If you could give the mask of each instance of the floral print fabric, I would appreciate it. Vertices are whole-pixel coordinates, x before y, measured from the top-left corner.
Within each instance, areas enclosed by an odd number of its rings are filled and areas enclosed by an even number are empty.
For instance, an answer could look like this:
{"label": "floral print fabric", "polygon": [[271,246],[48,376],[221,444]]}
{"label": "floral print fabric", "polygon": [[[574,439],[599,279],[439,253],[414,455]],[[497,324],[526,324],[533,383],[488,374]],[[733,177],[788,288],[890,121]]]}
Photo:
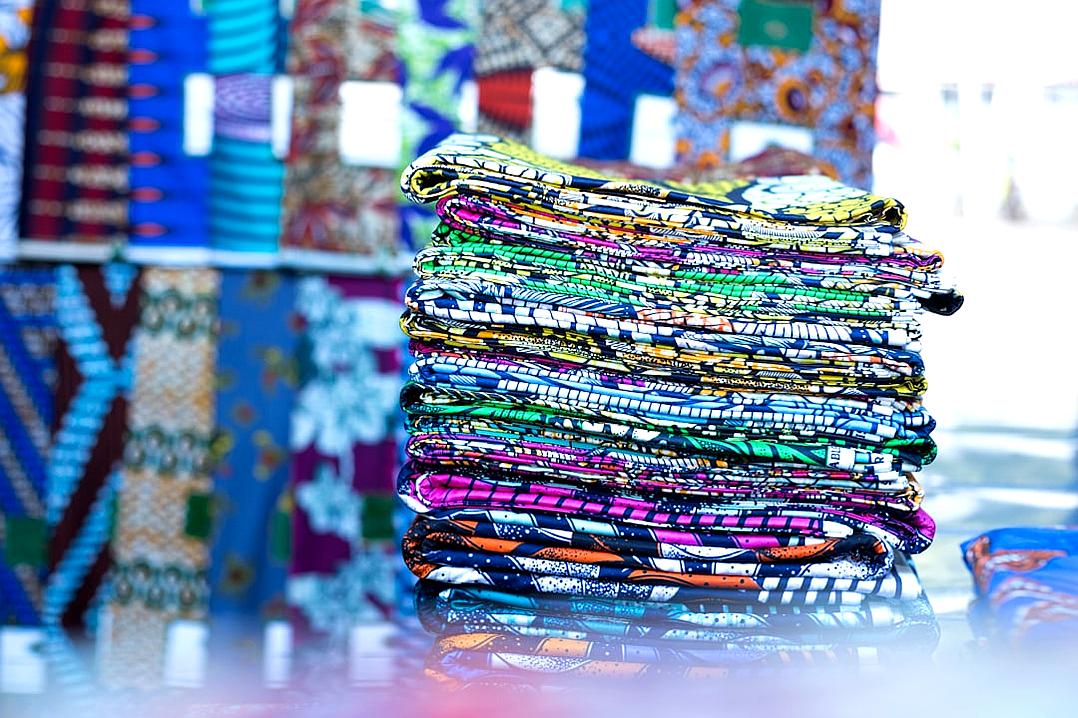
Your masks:
{"label": "floral print fabric", "polygon": [[399,314],[399,280],[306,277],[297,284],[295,309],[300,331],[296,349],[298,386],[290,424],[291,490],[293,499],[292,546],[286,597],[306,626],[320,632],[342,632],[358,621],[386,618],[392,611],[396,549],[392,538],[393,478],[397,462],[395,432],[401,366],[400,341],[393,322]]}
{"label": "floral print fabric", "polygon": [[[748,121],[807,127],[813,139],[812,153],[835,168],[841,181],[857,187],[871,187],[872,153],[875,144],[876,56],[880,17],[880,0],[862,0],[827,3],[799,3],[783,17],[766,13],[780,13],[782,5],[754,0],[691,0],[682,3],[677,17],[676,84],[680,152],[686,161],[704,167],[714,167],[730,159],[732,129],[737,122]],[[768,35],[769,24],[780,26],[774,37]],[[809,42],[798,47],[795,38],[800,35]]]}

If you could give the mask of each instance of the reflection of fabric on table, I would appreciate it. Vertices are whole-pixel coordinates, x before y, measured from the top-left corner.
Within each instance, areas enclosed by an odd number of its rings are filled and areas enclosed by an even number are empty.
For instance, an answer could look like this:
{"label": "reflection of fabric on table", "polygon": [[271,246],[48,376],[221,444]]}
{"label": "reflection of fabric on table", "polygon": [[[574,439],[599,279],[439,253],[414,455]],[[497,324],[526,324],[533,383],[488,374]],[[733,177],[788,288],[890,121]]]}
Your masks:
{"label": "reflection of fabric on table", "polygon": [[962,545],[966,563],[971,572],[978,597],[972,616],[982,632],[1009,641],[1032,645],[1061,642],[1069,648],[1078,634],[1078,528],[997,528]]}
{"label": "reflection of fabric on table", "polygon": [[548,67],[570,72],[580,72],[585,42],[584,30],[585,16],[582,7],[552,0],[489,0],[482,4],[482,16],[476,39],[474,68],[478,93],[479,129],[526,141],[530,139],[532,119],[532,74],[537,68]]}
{"label": "reflection of fabric on table", "polygon": [[55,368],[53,352],[56,334],[56,321],[54,309],[55,285],[53,270],[43,269],[2,269],[0,273],[0,624],[37,625],[41,620],[42,586],[47,559],[47,533],[45,517],[46,483],[46,465],[52,419]]}
{"label": "reflection of fabric on table", "polygon": [[124,242],[127,224],[128,169],[127,114],[127,45],[129,10],[127,1],[95,2],[88,0],[44,0],[35,7],[33,41],[30,48],[23,183],[23,202],[20,219],[22,237],[36,240],[100,244]]}
{"label": "reflection of fabric on table", "polygon": [[285,579],[290,543],[290,498],[286,492],[288,476],[288,427],[296,389],[294,354],[297,333],[292,315],[297,281],[290,275],[271,272],[222,271],[216,397],[219,455],[213,471],[214,499],[214,531],[210,567],[210,613],[228,613],[260,618],[281,617],[283,611]]}
{"label": "reflection of fabric on table", "polygon": [[[216,359],[216,329],[219,276],[215,270],[172,270],[151,268],[141,276],[142,301],[134,352],[134,379],[113,550],[115,562],[106,620],[109,650],[101,671],[107,685],[153,685],[161,680],[161,659],[143,658],[146,645],[163,645],[168,624],[177,618],[196,619],[204,617],[208,596],[207,576],[211,522],[210,444],[214,429],[214,399],[213,376]],[[139,632],[129,631],[133,621],[142,624]]]}
{"label": "reflection of fabric on table", "polygon": [[400,280],[308,277],[298,283],[295,308],[300,327],[297,354],[299,387],[291,419],[291,492],[294,501],[292,551],[286,597],[306,626],[318,632],[344,633],[356,622],[385,619],[392,611],[397,553],[393,537],[393,480],[396,464],[395,430],[401,366],[400,343],[396,320],[400,312]]}
{"label": "reflection of fabric on table", "polygon": [[139,314],[139,272],[134,266],[122,264],[106,264],[99,267],[63,265],[56,269],[56,315],[58,327],[56,362],[58,377],[55,398],[55,422],[48,464],[47,516],[50,529],[48,582],[45,593],[45,621],[74,627],[86,624],[101,597],[100,590],[111,563],[109,546],[120,462],[126,434],[133,344],[131,340]]}
{"label": "reflection of fabric on table", "polygon": [[529,595],[480,586],[448,586],[422,581],[416,589],[417,612],[425,628],[437,637],[426,666],[428,675],[458,689],[492,683],[561,685],[567,679],[588,677],[677,676],[687,678],[719,677],[832,665],[855,666],[864,660],[907,661],[928,656],[938,642],[938,626],[928,601],[919,593],[905,600],[871,597],[841,605],[785,605],[712,591],[689,600],[661,603],[605,597]]}
{"label": "reflection of fabric on table", "polygon": [[362,256],[393,256],[401,251],[397,226],[397,174],[389,169],[344,165],[338,148],[341,113],[340,88],[345,81],[397,83],[399,71],[394,51],[395,27],[391,11],[377,7],[370,9],[350,0],[299,0],[291,25],[289,49],[289,72],[294,81],[292,136],[287,160],[281,248],[308,249]]}
{"label": "reflection of fabric on table", "polygon": [[710,167],[730,159],[732,127],[742,121],[772,123],[809,128],[813,139],[813,154],[834,166],[843,181],[858,187],[871,187],[872,152],[875,142],[876,50],[879,28],[879,1],[819,4],[801,3],[774,4],[758,0],[694,0],[684,3],[677,17],[677,98],[679,106],[679,148],[686,161]]}
{"label": "reflection of fabric on table", "polygon": [[580,156],[606,160],[621,160],[630,158],[635,104],[640,94],[670,98],[673,93],[674,72],[670,57],[663,53],[662,49],[673,44],[673,28],[658,28],[654,23],[661,18],[649,17],[649,9],[658,3],[653,0],[626,0],[616,3],[593,3],[588,6],[583,71],[586,84],[581,102]]}
{"label": "reflection of fabric on table", "polygon": [[31,0],[6,0],[0,3],[0,263],[15,258],[18,236],[18,211],[21,187],[24,136],[25,102],[26,49],[30,36],[30,25],[32,14]]}
{"label": "reflection of fabric on table", "polygon": [[206,195],[208,190],[208,162],[206,157],[186,154],[185,142],[185,80],[190,73],[205,72],[207,67],[207,25],[205,17],[196,13],[188,3],[161,3],[154,0],[132,0],[132,15],[130,35],[129,92],[130,121],[128,130],[132,160],[130,173],[131,191],[130,210],[132,246],[208,247]]}

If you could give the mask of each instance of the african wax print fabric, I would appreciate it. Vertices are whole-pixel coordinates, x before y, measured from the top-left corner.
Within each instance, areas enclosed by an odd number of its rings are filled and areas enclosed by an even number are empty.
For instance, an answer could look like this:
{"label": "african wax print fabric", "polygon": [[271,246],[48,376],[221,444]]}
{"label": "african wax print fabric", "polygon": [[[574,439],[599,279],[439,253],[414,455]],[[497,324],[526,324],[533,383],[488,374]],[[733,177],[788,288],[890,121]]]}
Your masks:
{"label": "african wax print fabric", "polygon": [[963,544],[964,559],[971,572],[978,600],[971,615],[979,632],[1000,639],[1005,643],[1033,646],[1058,642],[1069,649],[1078,633],[1078,528],[1056,528],[1013,527],[992,530]]}
{"label": "african wax print fabric", "polygon": [[673,17],[677,4],[671,0],[626,0],[616,3],[591,2],[587,7],[586,38],[583,60],[584,90],[581,101],[579,156],[604,160],[626,160],[630,155],[637,98],[643,95],[671,98],[674,90],[673,50],[674,46]]}
{"label": "african wax print fabric", "polygon": [[22,238],[47,242],[62,255],[65,243],[109,245],[126,239],[128,182],[127,101],[127,50],[130,7],[128,1],[96,2],[89,0],[44,0],[35,7],[27,92],[26,136],[20,226]]}
{"label": "african wax print fabric", "polygon": [[450,586],[423,581],[416,588],[417,613],[425,628],[437,637],[426,664],[426,675],[456,690],[485,684],[565,686],[565,680],[659,676],[666,678],[712,678],[776,673],[785,670],[856,667],[867,659],[870,665],[927,658],[938,642],[938,623],[923,593],[904,600],[865,596],[859,604],[784,606],[716,595],[663,603],[598,596],[522,594],[483,586]]}
{"label": "african wax print fabric", "polygon": [[[134,376],[120,492],[117,503],[110,593],[103,620],[109,648],[101,668],[107,684],[125,685],[155,685],[162,680],[163,657],[152,653],[164,645],[168,624],[177,619],[199,619],[205,616],[208,597],[207,576],[212,510],[211,444],[214,432],[214,369],[216,362],[216,325],[220,277],[216,269],[148,269],[142,273],[139,325],[134,340]],[[139,671],[127,672],[138,661],[145,661]]]}
{"label": "african wax print fabric", "polygon": [[163,3],[152,0],[131,0],[131,22],[129,34],[128,97],[130,116],[128,135],[131,154],[130,247],[205,248],[209,246],[206,199],[209,189],[209,166],[207,157],[188,153],[185,148],[185,80],[191,73],[206,72],[208,60],[208,28],[206,16],[196,12],[189,3]]}
{"label": "african wax print fabric", "polygon": [[[397,10],[396,39],[403,93],[402,140],[402,161],[428,151],[460,128],[461,101],[464,84],[472,78],[473,43],[477,38],[478,4],[464,0],[404,0]],[[399,208],[401,241],[410,252],[425,244],[435,221],[428,210],[404,202]]]}
{"label": "african wax print fabric", "polygon": [[[923,491],[914,473],[935,458],[934,421],[920,403],[925,386],[918,317],[927,311],[950,315],[963,299],[939,278],[943,259],[905,234],[902,203],[845,186],[823,175],[722,180],[697,184],[622,178],[552,160],[498,137],[455,135],[410,165],[401,185],[415,201],[436,201],[440,224],[413,264],[419,279],[406,293],[402,322],[414,359],[400,397],[410,435],[396,492],[419,516],[402,541],[405,564],[419,579],[460,587],[483,586],[513,595],[555,595],[653,602],[711,600],[805,607],[856,605],[867,597],[910,601],[923,593],[906,555],[926,550],[935,535],[935,523],[920,507]],[[508,646],[482,655],[515,653]]]}
{"label": "african wax print fabric", "polygon": [[393,324],[400,311],[401,280],[377,278],[311,277],[299,280],[294,305],[300,332],[296,347],[298,389],[292,410],[290,436],[290,490],[293,502],[291,556],[285,596],[305,628],[324,633],[346,633],[356,621],[382,620],[392,614],[397,554],[393,528],[394,480],[397,464],[396,430],[399,425],[397,402],[401,381],[401,339]]}
{"label": "african wax print fabric", "polygon": [[286,34],[284,30],[286,22],[280,13],[282,6],[279,0],[215,0],[204,5],[209,27],[208,44],[210,73],[218,76],[247,73],[260,74],[271,74],[281,70],[284,59]]}
{"label": "african wax print fabric", "polygon": [[45,518],[46,470],[53,405],[52,397],[55,379],[54,345],[56,334],[54,272],[46,269],[0,269],[0,437],[0,624],[37,625],[41,620],[42,583],[47,560],[47,530]]}
{"label": "african wax print fabric", "polygon": [[551,68],[568,72],[580,72],[583,66],[585,12],[579,3],[566,3],[559,0],[488,0],[483,3],[479,31],[476,37],[474,66],[478,95],[478,129],[522,141],[530,141],[532,121],[532,75],[537,68]]}
{"label": "african wax print fabric", "polygon": [[23,142],[24,144],[26,49],[30,36],[30,25],[32,14],[32,3],[28,0],[2,0],[0,4],[0,262],[11,261],[16,255],[18,236],[18,210],[21,187]]}
{"label": "african wax print fabric", "polygon": [[273,76],[268,74],[232,74],[215,78],[214,145],[210,161],[209,231],[214,249],[236,252],[273,254],[277,251],[284,172],[283,162],[275,156],[271,144],[271,109]]}
{"label": "african wax print fabric", "polygon": [[128,417],[134,345],[133,336],[139,315],[139,270],[131,265],[112,263],[99,266],[60,265],[55,269],[56,317],[58,332],[55,354],[57,374],[51,444],[49,448],[46,516],[49,527],[48,581],[44,593],[44,618],[47,624],[74,627],[87,626],[100,603],[105,578],[112,564],[110,544]]}
{"label": "african wax print fabric", "polygon": [[290,409],[296,398],[296,366],[293,360],[298,333],[293,314],[297,281],[294,275],[262,271],[222,270],[221,280],[215,402],[217,414],[213,477],[214,532],[211,542],[209,613],[265,618],[282,617],[285,611],[284,592],[291,537],[290,497],[287,492]]}
{"label": "african wax print fabric", "polygon": [[294,85],[291,143],[286,168],[281,248],[375,258],[392,265],[400,253],[397,207],[397,176],[391,169],[356,166],[342,162],[339,149],[341,114],[340,86],[349,81],[398,83],[398,60],[395,54],[395,19],[391,11],[374,3],[357,3],[350,0],[298,0],[290,28],[288,69]]}
{"label": "african wax print fabric", "polygon": [[880,0],[833,3],[774,3],[761,0],[693,0],[683,3],[677,16],[676,89],[679,148],[684,161],[711,168],[731,159],[731,133],[739,121],[774,123],[808,128],[812,137],[812,153],[833,166],[842,181],[857,187],[871,187],[873,147],[875,143],[876,55],[880,17]]}

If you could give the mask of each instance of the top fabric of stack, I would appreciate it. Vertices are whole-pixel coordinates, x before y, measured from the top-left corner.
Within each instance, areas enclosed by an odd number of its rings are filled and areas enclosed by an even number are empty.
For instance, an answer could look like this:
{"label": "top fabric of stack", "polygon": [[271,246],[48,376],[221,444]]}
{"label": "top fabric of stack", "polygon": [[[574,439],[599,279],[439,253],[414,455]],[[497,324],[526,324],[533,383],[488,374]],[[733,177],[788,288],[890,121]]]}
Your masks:
{"label": "top fabric of stack", "polygon": [[[919,507],[922,490],[911,473],[934,458],[933,420],[919,405],[925,386],[918,342],[920,312],[956,312],[963,298],[940,281],[942,258],[905,234],[903,205],[817,176],[723,180],[701,185],[617,179],[543,157],[521,145],[494,137],[454,135],[413,163],[402,177],[402,188],[415,202],[437,201],[441,225],[414,265],[421,279],[408,293],[402,325],[417,357],[401,399],[413,431],[399,491],[410,506],[434,519],[469,522],[482,510],[531,511],[701,532],[770,534],[787,547],[868,532],[890,551],[921,551],[930,543],[935,526]],[[418,531],[409,544],[418,552],[435,553],[428,531]],[[508,515],[488,515],[495,525],[520,523]],[[550,532],[552,518],[537,523]]]}

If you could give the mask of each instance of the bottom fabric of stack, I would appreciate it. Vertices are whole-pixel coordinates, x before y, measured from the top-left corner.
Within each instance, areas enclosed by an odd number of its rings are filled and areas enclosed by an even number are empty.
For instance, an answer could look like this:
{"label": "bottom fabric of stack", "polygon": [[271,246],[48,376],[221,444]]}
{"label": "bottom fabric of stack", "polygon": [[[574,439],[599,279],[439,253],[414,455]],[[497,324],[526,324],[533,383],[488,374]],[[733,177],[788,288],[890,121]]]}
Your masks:
{"label": "bottom fabric of stack", "polygon": [[[426,666],[426,676],[455,690],[489,687],[568,687],[574,679],[676,678],[697,679],[767,676],[792,669],[847,672],[912,664],[931,655],[938,641],[938,625],[924,594],[902,599],[837,592],[819,600],[784,604],[759,596],[717,591],[696,591],[666,602],[566,595],[528,594],[475,585],[448,585],[424,581],[416,587],[417,612],[425,629],[437,637]],[[904,564],[898,571],[908,586],[917,583],[911,569]]]}

